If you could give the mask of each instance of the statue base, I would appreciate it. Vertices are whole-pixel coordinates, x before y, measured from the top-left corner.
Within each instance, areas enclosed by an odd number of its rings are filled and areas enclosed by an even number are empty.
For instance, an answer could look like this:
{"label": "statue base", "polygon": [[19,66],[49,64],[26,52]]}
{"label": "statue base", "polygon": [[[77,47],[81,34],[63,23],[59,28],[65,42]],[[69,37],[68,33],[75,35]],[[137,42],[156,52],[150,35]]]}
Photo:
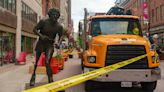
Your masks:
{"label": "statue base", "polygon": [[[44,66],[37,66],[36,73],[37,74],[46,74],[46,67]],[[34,70],[34,66],[29,66],[29,73],[32,74]]]}
{"label": "statue base", "polygon": [[[35,83],[35,85],[34,86],[30,86],[30,83],[26,83],[25,86],[24,90],[25,88],[25,90],[33,88],[47,84],[47,82],[38,82],[40,83]],[[61,90],[63,91],[57,91],[60,92],[65,92],[65,90]]]}

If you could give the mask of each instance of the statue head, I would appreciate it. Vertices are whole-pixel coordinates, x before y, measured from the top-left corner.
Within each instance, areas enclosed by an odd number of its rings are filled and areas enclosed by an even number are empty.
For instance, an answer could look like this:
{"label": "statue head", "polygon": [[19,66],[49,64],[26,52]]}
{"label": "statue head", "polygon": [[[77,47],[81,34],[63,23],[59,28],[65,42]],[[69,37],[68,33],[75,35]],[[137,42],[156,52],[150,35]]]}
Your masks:
{"label": "statue head", "polygon": [[60,12],[59,9],[55,8],[53,8],[49,10],[48,13],[49,18],[54,21],[57,21],[60,16]]}

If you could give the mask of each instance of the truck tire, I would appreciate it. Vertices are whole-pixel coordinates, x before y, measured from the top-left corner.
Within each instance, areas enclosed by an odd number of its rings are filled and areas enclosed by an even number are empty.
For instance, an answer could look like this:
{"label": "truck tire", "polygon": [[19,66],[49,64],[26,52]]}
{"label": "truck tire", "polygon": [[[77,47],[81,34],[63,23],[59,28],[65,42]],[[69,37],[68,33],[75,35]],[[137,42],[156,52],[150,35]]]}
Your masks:
{"label": "truck tire", "polygon": [[92,90],[93,86],[93,81],[89,80],[85,82],[85,91],[88,92],[91,90]]}
{"label": "truck tire", "polygon": [[155,82],[141,82],[142,89],[146,91],[151,91],[154,92],[152,91],[156,88],[157,82],[157,81],[153,81]]}

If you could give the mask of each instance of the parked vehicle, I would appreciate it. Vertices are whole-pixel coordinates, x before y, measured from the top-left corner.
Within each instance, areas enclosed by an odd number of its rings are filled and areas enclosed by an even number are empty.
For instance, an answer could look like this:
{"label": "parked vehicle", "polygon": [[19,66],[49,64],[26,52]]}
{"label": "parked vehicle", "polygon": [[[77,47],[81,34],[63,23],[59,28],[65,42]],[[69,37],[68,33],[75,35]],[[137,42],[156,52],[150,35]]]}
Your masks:
{"label": "parked vehicle", "polygon": [[161,74],[159,66],[160,64],[158,55],[155,51],[157,50],[152,50],[148,40],[143,37],[141,28],[139,20],[139,17],[130,15],[126,15],[125,13],[121,15],[104,15],[92,16],[88,17],[90,18],[84,17],[88,19],[84,19],[83,26],[85,26],[83,32],[82,30],[82,35],[83,43],[86,43],[86,46],[83,46],[83,50],[82,65],[81,65],[84,72],[86,72],[107,66],[138,56],[145,54],[148,56],[136,62],[116,70],[110,73],[105,74],[93,79],[86,82],[85,84],[85,88],[86,90],[90,90],[96,81],[97,82],[109,82],[113,83],[117,82],[121,84],[123,86],[133,86],[133,84],[140,83],[143,89],[145,90],[152,91],[156,88],[157,82],[160,78]]}

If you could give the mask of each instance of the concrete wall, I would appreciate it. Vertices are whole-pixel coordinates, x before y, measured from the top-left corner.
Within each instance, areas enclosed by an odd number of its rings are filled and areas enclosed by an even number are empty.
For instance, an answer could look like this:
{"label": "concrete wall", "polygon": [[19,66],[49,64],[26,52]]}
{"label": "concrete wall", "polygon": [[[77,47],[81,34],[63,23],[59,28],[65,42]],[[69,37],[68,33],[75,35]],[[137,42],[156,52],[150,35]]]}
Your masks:
{"label": "concrete wall", "polygon": [[0,24],[14,28],[16,28],[17,23],[17,19],[16,15],[12,13],[1,7],[0,8]]}

